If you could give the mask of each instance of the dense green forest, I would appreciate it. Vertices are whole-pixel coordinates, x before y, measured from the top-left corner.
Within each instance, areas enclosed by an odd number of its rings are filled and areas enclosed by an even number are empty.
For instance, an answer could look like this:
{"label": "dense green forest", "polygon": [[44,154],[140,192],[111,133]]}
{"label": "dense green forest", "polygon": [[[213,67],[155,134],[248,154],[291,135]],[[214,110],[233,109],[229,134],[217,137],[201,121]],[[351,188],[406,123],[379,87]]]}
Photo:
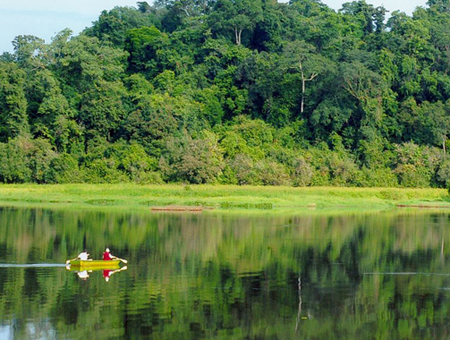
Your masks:
{"label": "dense green forest", "polygon": [[389,13],[382,7],[375,7],[363,1],[348,2],[337,12],[316,0],[292,0],[287,4],[271,0],[159,0],[151,4],[139,1],[135,7],[119,7],[101,13],[97,21],[74,38],[68,29],[61,31],[48,44],[36,36],[17,36],[13,42],[14,52],[0,55],[0,181],[10,183],[126,182],[149,183],[174,182],[305,186],[313,185],[361,186],[446,187],[450,184],[450,157],[446,154],[450,141],[450,0],[432,0],[409,16],[399,11]]}

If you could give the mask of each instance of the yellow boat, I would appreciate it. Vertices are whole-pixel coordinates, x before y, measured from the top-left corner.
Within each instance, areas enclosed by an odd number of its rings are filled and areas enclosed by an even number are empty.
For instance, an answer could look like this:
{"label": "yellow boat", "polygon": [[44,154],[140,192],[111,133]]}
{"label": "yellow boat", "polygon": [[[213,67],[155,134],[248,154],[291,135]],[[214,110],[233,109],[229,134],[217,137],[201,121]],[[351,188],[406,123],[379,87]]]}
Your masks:
{"label": "yellow boat", "polygon": [[70,267],[78,269],[78,268],[93,269],[112,269],[119,268],[119,266],[120,260],[72,260],[74,261],[70,261]]}

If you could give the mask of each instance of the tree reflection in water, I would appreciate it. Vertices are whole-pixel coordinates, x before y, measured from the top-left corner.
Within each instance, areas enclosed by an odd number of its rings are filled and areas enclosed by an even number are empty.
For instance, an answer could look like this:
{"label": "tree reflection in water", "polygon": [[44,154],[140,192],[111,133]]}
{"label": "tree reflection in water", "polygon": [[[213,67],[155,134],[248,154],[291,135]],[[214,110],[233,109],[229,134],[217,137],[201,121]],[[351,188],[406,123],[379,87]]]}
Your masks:
{"label": "tree reflection in water", "polygon": [[[424,212],[328,215],[282,216],[273,214],[249,216],[225,214],[179,215],[128,213],[122,212],[3,208],[0,212],[0,331],[15,339],[51,338],[60,339],[100,338],[155,339],[287,339],[295,337],[304,339],[421,338],[448,338],[450,331],[449,322],[450,266],[446,260],[450,252],[445,245],[450,241],[449,214]],[[4,264],[49,263],[60,264],[83,247],[84,241],[93,254],[100,254],[106,245],[113,245],[117,255],[130,260],[124,272],[91,272],[86,282],[61,267],[11,267]]]}

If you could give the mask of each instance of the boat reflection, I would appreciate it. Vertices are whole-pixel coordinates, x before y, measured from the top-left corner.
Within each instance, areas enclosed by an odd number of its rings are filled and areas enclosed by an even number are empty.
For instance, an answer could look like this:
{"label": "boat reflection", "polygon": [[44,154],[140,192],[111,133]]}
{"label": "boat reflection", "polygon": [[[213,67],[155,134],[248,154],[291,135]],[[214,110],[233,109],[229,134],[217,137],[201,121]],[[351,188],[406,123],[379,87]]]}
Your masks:
{"label": "boat reflection", "polygon": [[109,280],[112,275],[122,271],[127,270],[127,266],[125,266],[121,268],[116,270],[107,269],[103,270],[103,276],[106,282],[109,282]]}
{"label": "boat reflection", "polygon": [[81,271],[77,272],[78,277],[83,280],[87,280],[89,277],[88,271],[86,270]]}
{"label": "boat reflection", "polygon": [[70,265],[65,267],[69,271],[76,273],[79,278],[85,281],[89,278],[91,273],[96,272],[102,271],[102,275],[106,282],[109,282],[111,276],[119,272],[124,271],[128,269],[127,266],[125,266],[121,268],[116,269],[96,267],[87,268],[78,266],[70,266]]}

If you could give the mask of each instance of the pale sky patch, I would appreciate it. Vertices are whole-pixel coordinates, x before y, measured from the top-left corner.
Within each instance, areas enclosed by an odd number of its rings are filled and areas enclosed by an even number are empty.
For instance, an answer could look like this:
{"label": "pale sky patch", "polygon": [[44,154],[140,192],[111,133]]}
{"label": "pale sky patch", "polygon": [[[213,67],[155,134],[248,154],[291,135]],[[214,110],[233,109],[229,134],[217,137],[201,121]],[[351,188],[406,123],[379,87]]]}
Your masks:
{"label": "pale sky patch", "polygon": [[[366,0],[366,2],[373,5],[377,7],[382,5],[391,12],[396,11],[394,10],[399,10],[408,14],[411,15],[417,6],[426,7],[427,0],[370,0]],[[336,10],[340,9],[343,3],[352,1],[330,0],[323,0],[322,2],[326,4],[330,7]]]}
{"label": "pale sky patch", "polygon": [[[48,43],[50,42],[52,37],[65,28],[70,28],[76,36],[85,28],[91,26],[92,22],[97,20],[102,10],[109,10],[117,6],[131,6],[136,7],[137,0],[25,0],[0,0],[0,54],[6,51],[13,52],[12,42],[15,37],[19,35],[33,35],[42,38]],[[427,0],[392,0],[388,1],[370,0],[366,0],[366,2],[378,6],[382,5],[390,11],[400,10],[405,12],[410,15],[417,6],[425,6]],[[342,4],[349,1],[333,0],[323,0],[322,2],[336,10],[340,9]]]}

